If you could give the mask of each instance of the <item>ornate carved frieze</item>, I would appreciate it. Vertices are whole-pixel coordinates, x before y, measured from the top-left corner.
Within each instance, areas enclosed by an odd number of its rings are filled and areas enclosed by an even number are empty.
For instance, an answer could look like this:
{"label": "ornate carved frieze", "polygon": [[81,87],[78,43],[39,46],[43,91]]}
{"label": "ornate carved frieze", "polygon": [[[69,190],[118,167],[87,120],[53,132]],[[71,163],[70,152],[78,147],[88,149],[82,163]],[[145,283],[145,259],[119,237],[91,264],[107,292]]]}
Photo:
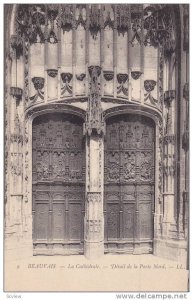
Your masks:
{"label": "ornate carved frieze", "polygon": [[63,84],[63,86],[61,88],[61,95],[64,95],[65,93],[66,92],[71,95],[72,93],[72,85],[70,85],[70,83],[72,79],[73,75],[70,73],[61,73],[61,77]]}
{"label": "ornate carved frieze", "polygon": [[23,91],[21,88],[15,87],[10,87],[10,95],[14,97],[12,98],[15,98],[18,103],[21,99],[22,99]]}
{"label": "ornate carved frieze", "polygon": [[101,100],[99,84],[99,77],[101,73],[101,67],[97,66],[91,66],[89,67],[90,81],[90,94],[88,104],[87,114],[86,119],[85,126],[84,128],[86,134],[87,132],[90,136],[94,130],[98,134],[104,133],[104,130],[105,126],[102,113]]}
{"label": "ornate carved frieze", "polygon": [[30,100],[35,101],[38,99],[39,96],[43,101],[44,97],[44,93],[43,89],[44,87],[45,79],[41,77],[34,77],[33,76],[32,81],[34,85],[35,90],[37,91],[35,95],[31,97],[30,96]]}
{"label": "ornate carved frieze", "polygon": [[146,92],[148,92],[144,94],[145,98],[143,99],[146,101],[149,99],[151,103],[152,104],[154,105],[159,101],[157,100],[153,97],[151,93],[154,89],[156,85],[156,81],[154,80],[146,80],[144,82],[144,86]]}

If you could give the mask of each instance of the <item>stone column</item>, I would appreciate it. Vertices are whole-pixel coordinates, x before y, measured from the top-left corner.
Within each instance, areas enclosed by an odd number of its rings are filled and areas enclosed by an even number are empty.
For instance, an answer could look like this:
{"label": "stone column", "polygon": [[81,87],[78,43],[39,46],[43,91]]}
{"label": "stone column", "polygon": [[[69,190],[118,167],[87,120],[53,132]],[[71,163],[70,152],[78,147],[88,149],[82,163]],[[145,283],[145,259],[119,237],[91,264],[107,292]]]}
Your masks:
{"label": "stone column", "polygon": [[102,114],[100,91],[99,86],[101,69],[98,65],[89,67],[90,81],[90,93],[87,112],[87,117],[84,128],[84,132],[86,136],[86,167],[87,171],[86,180],[86,199],[85,208],[84,231],[84,252],[86,257],[90,259],[94,259],[104,254],[104,227],[103,204],[103,176],[104,172],[103,155],[103,147],[104,125]]}
{"label": "stone column", "polygon": [[164,164],[163,168],[164,178],[164,190],[163,194],[164,206],[164,212],[163,223],[164,221],[163,232],[164,236],[171,236],[173,231],[176,231],[175,210],[174,211],[175,199],[175,179],[176,163],[175,149],[176,137],[174,133],[174,118],[175,96],[175,90],[168,90],[164,93],[164,97],[167,114],[166,113],[165,131],[163,143],[164,151]]}
{"label": "stone column", "polygon": [[98,135],[92,134],[91,136],[87,136],[87,163],[88,173],[86,185],[86,197],[84,229],[85,235],[85,245],[84,243],[85,255],[86,257],[91,259],[96,258],[104,254],[104,227],[103,204],[103,190],[102,186],[103,168],[103,137]]}

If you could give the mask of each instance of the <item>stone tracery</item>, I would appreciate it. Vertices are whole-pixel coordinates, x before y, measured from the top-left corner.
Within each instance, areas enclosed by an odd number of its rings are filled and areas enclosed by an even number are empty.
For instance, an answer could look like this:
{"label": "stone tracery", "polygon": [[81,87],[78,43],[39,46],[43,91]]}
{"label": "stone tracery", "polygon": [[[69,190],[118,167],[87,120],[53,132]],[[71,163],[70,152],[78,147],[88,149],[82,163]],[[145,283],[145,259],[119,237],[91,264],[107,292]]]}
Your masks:
{"label": "stone tracery", "polygon": [[[88,178],[86,194],[89,208],[94,198],[98,199],[100,214],[102,214],[103,186],[103,141],[105,133],[105,110],[109,108],[118,112],[125,112],[117,104],[132,105],[132,113],[141,109],[153,115],[158,115],[156,141],[151,140],[147,128],[135,126],[125,126],[120,124],[120,131],[118,135],[115,123],[110,133],[109,152],[109,157],[105,159],[105,164],[110,166],[109,170],[105,165],[105,181],[116,182],[119,178],[125,183],[138,180],[144,183],[156,177],[156,198],[159,214],[158,218],[164,213],[163,206],[174,206],[170,196],[175,190],[169,191],[165,188],[172,179],[174,184],[177,169],[175,163],[176,158],[173,153],[168,154],[167,149],[176,149],[177,142],[175,123],[176,95],[172,96],[176,89],[175,76],[177,64],[177,50],[174,23],[174,15],[171,8],[166,5],[152,5],[151,7],[143,5],[65,5],[61,4],[53,5],[17,5],[16,30],[11,39],[12,80],[10,84],[10,94],[12,101],[12,114],[19,112],[19,117],[21,124],[25,115],[30,118],[42,109],[59,110],[66,103],[79,107],[86,111],[86,117],[84,131],[89,146],[89,142],[98,154],[96,161],[100,179],[95,178],[90,170],[94,154],[87,148],[87,167],[77,168],[81,157],[80,151],[75,151],[80,133],[75,130],[70,134],[74,137],[74,146],[69,139],[65,141],[65,149],[74,149],[68,158],[64,149],[54,151],[52,157],[53,162],[51,168],[48,163],[50,158],[48,150],[37,151],[37,163],[35,171],[38,180],[59,179],[79,182],[86,172]],[[14,130],[10,138],[10,144],[18,143],[19,151],[12,147],[11,158],[12,158],[11,173],[22,177],[28,187],[23,189],[25,202],[31,201],[29,168],[30,160],[30,135],[28,125],[26,125],[26,133],[21,133],[19,138]],[[58,125],[57,129],[49,127],[52,133],[48,139],[46,135],[47,127],[39,133],[40,142],[42,146],[60,148],[64,128]],[[87,216],[86,223],[87,242],[93,242],[94,238],[89,237],[89,232],[98,231],[101,238],[101,233],[103,220]],[[188,133],[187,122],[182,143],[183,150],[188,151]],[[155,167],[151,156],[149,145],[156,144],[156,158]],[[163,229],[164,235],[171,231],[171,227],[166,224],[169,218],[165,212]],[[118,158],[117,136],[119,136],[119,145],[122,152],[121,163]],[[80,49],[85,50],[79,60],[76,56]],[[134,195],[140,191],[127,191],[126,195]],[[187,99],[187,89],[185,84],[183,99]],[[176,237],[176,230],[172,224],[172,235]],[[104,30],[108,30],[109,40],[105,38]],[[23,69],[24,81],[18,77]],[[103,58],[107,56],[113,58],[109,62]],[[168,99],[172,100],[171,106],[166,103]],[[131,149],[132,145],[136,147],[136,152]],[[48,51],[48,47],[53,46],[52,51]],[[112,229],[115,223],[111,220]],[[126,227],[132,228],[129,222]],[[77,35],[82,36],[78,41]],[[141,147],[145,148],[136,153]],[[49,53],[54,53],[52,58]],[[187,48],[187,40],[184,47]],[[116,214],[116,210],[111,214]],[[148,63],[143,62],[147,59]],[[170,79],[166,80],[167,75]],[[14,81],[15,76],[18,80]]]}

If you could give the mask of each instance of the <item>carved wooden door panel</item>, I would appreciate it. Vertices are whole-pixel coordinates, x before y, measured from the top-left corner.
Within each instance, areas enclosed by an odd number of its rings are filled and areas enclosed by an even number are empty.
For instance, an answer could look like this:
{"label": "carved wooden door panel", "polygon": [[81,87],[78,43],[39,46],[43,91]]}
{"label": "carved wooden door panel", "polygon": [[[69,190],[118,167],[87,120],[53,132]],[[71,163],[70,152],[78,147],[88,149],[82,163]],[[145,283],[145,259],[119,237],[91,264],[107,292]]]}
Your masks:
{"label": "carved wooden door panel", "polygon": [[43,254],[47,255],[62,254],[76,254],[83,253],[83,229],[84,207],[85,183],[85,155],[83,139],[82,120],[76,116],[64,114],[47,114],[36,118],[33,123],[33,209],[33,233],[34,255]]}
{"label": "carved wooden door panel", "polygon": [[112,117],[107,120],[107,128],[105,146],[105,181],[104,204],[105,226],[105,252],[142,253],[152,253],[153,231],[154,192],[154,124],[149,118],[141,116],[127,115],[122,116]]}

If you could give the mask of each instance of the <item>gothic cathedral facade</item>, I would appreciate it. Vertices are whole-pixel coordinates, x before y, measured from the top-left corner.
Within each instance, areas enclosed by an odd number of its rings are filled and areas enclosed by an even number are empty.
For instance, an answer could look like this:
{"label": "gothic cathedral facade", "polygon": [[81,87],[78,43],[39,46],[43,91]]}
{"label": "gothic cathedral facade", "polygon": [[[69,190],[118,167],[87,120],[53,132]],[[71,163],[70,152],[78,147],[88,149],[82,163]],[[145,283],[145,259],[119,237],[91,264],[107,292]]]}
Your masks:
{"label": "gothic cathedral facade", "polygon": [[64,255],[83,254],[88,258],[96,258],[106,253],[151,254],[181,262],[187,265],[188,257],[189,179],[189,74],[188,66],[189,46],[189,6],[185,4],[54,4],[5,4],[5,205],[5,253],[8,259],[36,255]]}

